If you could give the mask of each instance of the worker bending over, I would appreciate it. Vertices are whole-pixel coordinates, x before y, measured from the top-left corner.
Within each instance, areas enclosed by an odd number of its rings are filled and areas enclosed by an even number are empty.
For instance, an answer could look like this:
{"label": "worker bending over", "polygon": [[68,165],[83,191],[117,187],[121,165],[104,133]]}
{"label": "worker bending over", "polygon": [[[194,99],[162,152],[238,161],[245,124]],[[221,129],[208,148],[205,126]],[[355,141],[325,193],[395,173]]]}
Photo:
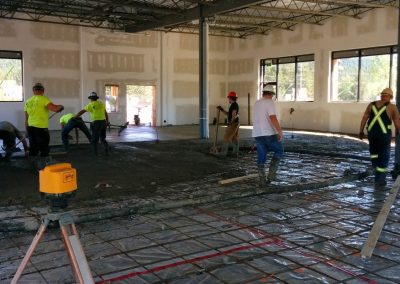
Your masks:
{"label": "worker bending over", "polygon": [[85,123],[81,117],[74,118],[74,114],[70,113],[64,115],[60,118],[60,122],[62,130],[61,134],[62,140],[64,146],[66,151],[68,152],[69,148],[69,141],[68,137],[70,132],[74,129],[80,129],[85,135],[89,141],[90,143],[91,139],[91,134]]}
{"label": "worker bending over", "polygon": [[29,155],[29,148],[26,142],[25,138],[22,134],[14,125],[9,122],[5,121],[0,121],[0,139],[3,140],[3,148],[5,151],[5,158],[7,161],[10,160],[12,154],[16,145],[15,141],[17,137],[22,143],[24,147],[25,155]]}
{"label": "worker bending over", "polygon": [[399,112],[396,106],[390,103],[390,102],[393,97],[393,91],[389,88],[384,88],[380,94],[380,100],[372,102],[368,105],[361,120],[359,137],[362,141],[364,137],[364,128],[367,127],[370,157],[374,173],[374,181],[376,186],[386,186],[386,178],[390,156],[390,146],[392,135],[391,127],[393,122],[398,132],[400,128]]}
{"label": "worker bending over", "polygon": [[109,149],[108,144],[106,140],[106,128],[108,124],[108,115],[105,109],[105,104],[97,99],[99,98],[96,92],[91,92],[88,98],[91,102],[84,107],[81,111],[76,114],[74,118],[78,118],[79,117],[86,112],[89,112],[92,121],[91,126],[92,136],[91,143],[93,147],[95,155],[98,155],[98,151],[97,146],[99,139],[103,144],[105,148],[105,154],[108,155]]}

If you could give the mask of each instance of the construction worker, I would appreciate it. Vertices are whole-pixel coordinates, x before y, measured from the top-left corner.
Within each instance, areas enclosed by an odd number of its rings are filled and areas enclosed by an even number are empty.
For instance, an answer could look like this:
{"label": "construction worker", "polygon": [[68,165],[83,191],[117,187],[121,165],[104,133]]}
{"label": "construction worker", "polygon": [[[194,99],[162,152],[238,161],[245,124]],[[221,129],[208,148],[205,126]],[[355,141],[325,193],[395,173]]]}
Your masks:
{"label": "construction worker", "polygon": [[108,155],[109,149],[108,144],[106,140],[106,128],[109,123],[108,116],[105,108],[105,104],[101,101],[98,100],[99,98],[96,92],[91,92],[88,97],[91,102],[84,107],[80,112],[73,117],[77,118],[86,112],[89,112],[92,120],[91,126],[92,136],[91,143],[93,147],[95,155],[98,155],[98,151],[97,146],[99,139],[103,144],[105,148],[105,154]]}
{"label": "construction worker", "polygon": [[239,126],[240,128],[239,119],[239,106],[237,102],[238,97],[235,91],[230,91],[227,96],[230,106],[228,111],[225,111],[220,105],[216,107],[227,116],[227,123],[228,123],[223,139],[223,143],[222,148],[220,154],[222,156],[226,156],[228,152],[229,144],[232,143],[233,145],[233,149],[232,154],[237,156],[239,153]]}
{"label": "construction worker", "polygon": [[26,157],[29,153],[29,146],[28,146],[25,138],[22,134],[14,125],[9,122],[5,121],[0,121],[0,137],[3,141],[3,148],[5,151],[5,160],[9,161],[14,150],[16,146],[15,139],[18,138],[23,145]]}
{"label": "construction worker", "polygon": [[69,133],[74,129],[79,128],[85,135],[90,142],[91,140],[91,134],[85,123],[81,117],[74,118],[74,114],[70,113],[64,115],[60,118],[60,122],[62,130],[61,134],[62,140],[64,146],[66,151],[68,152],[69,148]]}
{"label": "construction worker", "polygon": [[393,97],[393,91],[389,88],[384,88],[380,94],[380,100],[372,102],[368,105],[361,120],[360,127],[359,137],[361,140],[365,138],[364,129],[367,126],[370,156],[374,173],[374,181],[376,186],[386,186],[386,178],[390,156],[390,146],[392,135],[391,127],[393,122],[398,132],[400,128],[399,112],[396,106],[390,102]]}
{"label": "construction worker", "polygon": [[61,105],[57,105],[53,104],[49,98],[44,95],[44,86],[40,83],[36,83],[33,87],[33,96],[27,100],[24,107],[25,115],[25,124],[28,135],[30,147],[29,156],[34,157],[40,153],[41,157],[49,157],[49,146],[50,138],[48,129],[49,119],[48,114],[49,110],[53,112],[60,112],[65,108]]}
{"label": "construction worker", "polygon": [[[277,113],[274,101],[272,99],[275,94],[274,87],[267,84],[263,89],[262,94],[262,98],[256,101],[253,107],[253,125],[252,136],[255,138],[257,150],[257,164],[260,181],[260,186],[263,187],[272,181],[276,180],[276,175],[278,167],[284,153],[282,141],[283,139],[283,133],[277,117]],[[265,165],[268,151],[273,151],[274,153],[270,163],[268,177],[265,176]]]}

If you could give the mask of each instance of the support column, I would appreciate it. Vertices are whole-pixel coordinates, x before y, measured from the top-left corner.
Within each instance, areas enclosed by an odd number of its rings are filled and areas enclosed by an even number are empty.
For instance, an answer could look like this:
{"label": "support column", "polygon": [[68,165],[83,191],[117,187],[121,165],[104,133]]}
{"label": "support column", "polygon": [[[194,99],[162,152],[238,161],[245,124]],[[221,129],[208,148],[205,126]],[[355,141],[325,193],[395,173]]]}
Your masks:
{"label": "support column", "polygon": [[[399,110],[400,110],[400,55],[399,57],[400,51],[400,6],[398,9],[398,34],[397,55],[397,73],[396,94],[396,105]],[[392,177],[395,179],[400,173],[400,136],[397,130],[396,129],[395,136],[395,155],[394,168],[392,172]]]}
{"label": "support column", "polygon": [[208,106],[208,24],[205,17],[200,18],[199,43],[199,119],[200,139],[209,139]]}

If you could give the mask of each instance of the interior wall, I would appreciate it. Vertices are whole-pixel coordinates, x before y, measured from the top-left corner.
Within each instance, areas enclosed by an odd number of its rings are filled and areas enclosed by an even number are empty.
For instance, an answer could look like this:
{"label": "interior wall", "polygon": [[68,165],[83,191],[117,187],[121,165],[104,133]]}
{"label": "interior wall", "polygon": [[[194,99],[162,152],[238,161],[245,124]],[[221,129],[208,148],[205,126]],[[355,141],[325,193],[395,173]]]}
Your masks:
{"label": "interior wall", "polygon": [[[130,84],[156,85],[156,103],[157,125],[199,124],[199,88],[198,35],[152,32],[141,34],[128,34],[89,28],[2,19],[0,23],[0,50],[14,50],[23,52],[24,74],[24,94],[25,100],[32,95],[31,88],[35,82],[40,81],[45,85],[47,95],[57,104],[64,104],[67,112],[77,112],[88,102],[87,96],[90,91],[96,91],[104,100],[104,84],[118,84],[120,93],[120,112],[110,114],[111,123],[121,124],[126,120],[125,103],[125,85]],[[296,26],[294,31],[275,30],[266,36],[255,36],[243,39],[210,36],[209,41],[209,121],[216,117],[216,105],[228,106],[226,95],[231,90],[238,92],[241,124],[248,124],[248,96],[250,96],[250,108],[259,96],[259,63],[262,58],[308,54],[315,53],[315,102],[277,102],[282,127],[290,128],[352,133],[358,133],[358,125],[367,103],[336,103],[329,102],[330,55],[331,51],[397,44],[397,9],[386,8],[374,10],[362,15],[362,19],[346,18],[342,17],[327,21],[323,26],[306,24]],[[0,120],[8,120],[23,129],[23,102],[0,102]],[[50,129],[58,129],[58,114],[50,121]],[[294,108],[295,112],[290,116],[290,108]]]}
{"label": "interior wall", "polygon": [[[300,129],[348,133],[358,133],[360,120],[368,103],[330,102],[329,98],[330,90],[330,59],[332,51],[371,47],[397,44],[397,21],[398,15],[396,8],[374,9],[362,15],[360,19],[340,17],[328,21],[321,26],[308,24],[297,25],[293,31],[274,30],[269,36],[256,36],[245,39],[231,39],[232,47],[228,58],[236,58],[230,61],[253,61],[253,66],[246,69],[243,65],[242,70],[247,69],[239,77],[234,74],[229,74],[228,82],[238,81],[242,82],[251,82],[254,87],[251,105],[253,105],[258,96],[259,65],[260,59],[309,54],[315,54],[315,102],[289,102],[277,101],[277,107],[280,114],[279,118],[283,127]],[[290,108],[296,109],[290,116]]]}

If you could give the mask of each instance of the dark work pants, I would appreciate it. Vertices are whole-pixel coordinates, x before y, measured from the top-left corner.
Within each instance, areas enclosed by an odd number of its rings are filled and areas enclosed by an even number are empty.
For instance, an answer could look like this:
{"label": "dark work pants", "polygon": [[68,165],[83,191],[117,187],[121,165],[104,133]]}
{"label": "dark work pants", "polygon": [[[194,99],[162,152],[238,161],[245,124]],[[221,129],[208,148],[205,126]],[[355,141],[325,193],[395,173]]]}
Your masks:
{"label": "dark work pants", "polygon": [[15,145],[15,141],[16,137],[15,133],[9,132],[4,130],[0,130],[0,140],[3,140],[3,145],[5,149],[6,153],[6,158],[12,157],[11,156],[12,152]]}
{"label": "dark work pants", "polygon": [[31,126],[29,126],[28,129],[28,133],[29,143],[30,149],[29,156],[37,156],[40,151],[40,156],[45,157],[49,156],[49,144],[50,138],[48,128],[39,128]]}
{"label": "dark work pants", "polygon": [[91,135],[89,130],[82,119],[83,118],[73,118],[68,121],[68,122],[64,127],[62,130],[61,137],[62,135],[62,141],[66,149],[68,150],[69,141],[68,138],[68,134],[75,128],[79,128],[85,135],[90,142],[91,140]]}
{"label": "dark work pants", "polygon": [[371,158],[372,165],[375,172],[375,182],[383,182],[386,180],[386,176],[388,169],[388,165],[390,157],[390,152],[391,132],[385,134],[380,133],[376,134],[374,133],[368,133],[369,147]]}
{"label": "dark work pants", "polygon": [[104,120],[96,120],[98,121],[93,121],[91,125],[92,134],[92,138],[91,143],[93,145],[96,155],[97,153],[97,145],[99,140],[99,138],[105,147],[107,153],[108,151],[108,144],[106,140],[106,121]]}

